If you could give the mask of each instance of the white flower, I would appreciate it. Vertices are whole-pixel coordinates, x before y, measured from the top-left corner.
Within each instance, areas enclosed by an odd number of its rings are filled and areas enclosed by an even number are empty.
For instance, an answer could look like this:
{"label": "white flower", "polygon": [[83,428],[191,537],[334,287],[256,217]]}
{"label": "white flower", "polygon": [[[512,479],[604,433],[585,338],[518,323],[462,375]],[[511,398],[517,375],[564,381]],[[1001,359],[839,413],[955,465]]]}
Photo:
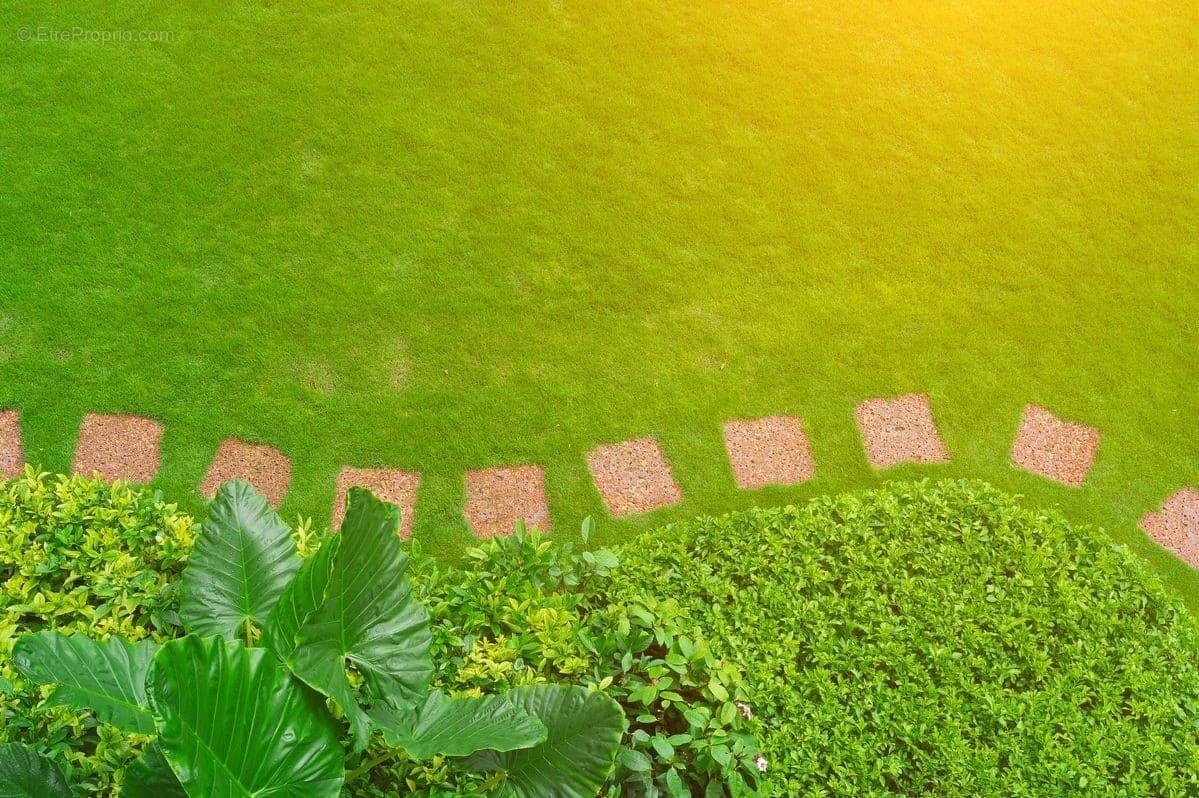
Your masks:
{"label": "white flower", "polygon": [[752,719],[753,715],[749,706],[742,702],[735,702],[735,705],[743,718],[747,720]]}
{"label": "white flower", "polygon": [[767,769],[767,760],[762,756],[760,755],[756,758],[755,763],[759,771],[764,773]]}

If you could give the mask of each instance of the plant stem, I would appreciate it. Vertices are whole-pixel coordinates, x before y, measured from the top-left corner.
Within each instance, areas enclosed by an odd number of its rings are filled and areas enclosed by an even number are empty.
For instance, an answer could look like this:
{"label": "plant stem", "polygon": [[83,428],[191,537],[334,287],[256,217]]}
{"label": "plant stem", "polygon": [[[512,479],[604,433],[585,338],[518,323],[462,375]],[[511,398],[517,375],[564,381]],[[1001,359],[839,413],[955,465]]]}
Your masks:
{"label": "plant stem", "polygon": [[394,758],[394,752],[388,752],[366,761],[352,771],[346,774],[344,781],[349,783],[361,777],[378,765],[390,759]]}

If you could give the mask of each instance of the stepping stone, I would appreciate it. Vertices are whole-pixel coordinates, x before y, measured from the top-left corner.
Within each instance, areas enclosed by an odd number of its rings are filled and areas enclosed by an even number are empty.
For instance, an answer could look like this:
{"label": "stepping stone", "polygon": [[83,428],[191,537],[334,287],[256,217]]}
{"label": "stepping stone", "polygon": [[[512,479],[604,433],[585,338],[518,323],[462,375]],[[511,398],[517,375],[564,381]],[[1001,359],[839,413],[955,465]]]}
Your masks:
{"label": "stepping stone", "polygon": [[527,526],[546,532],[550,532],[550,521],[544,483],[543,469],[539,466],[516,466],[473,470],[466,474],[467,497],[464,514],[477,537],[484,538],[511,534],[520,520]]}
{"label": "stepping stone", "polygon": [[1044,408],[1030,403],[1024,411],[1019,430],[1011,451],[1012,462],[1020,468],[1072,487],[1081,487],[1094,462],[1100,439],[1100,432],[1093,427],[1063,421]]}
{"label": "stepping stone", "polygon": [[222,442],[201,485],[201,492],[210,499],[214,496],[219,487],[229,480],[240,479],[249,482],[265,495],[271,507],[278,507],[287,491],[290,483],[292,467],[289,459],[278,450],[268,445],[251,444],[241,440],[231,438]]}
{"label": "stepping stone", "polygon": [[1173,552],[1192,567],[1199,569],[1199,490],[1187,486],[1166,499],[1159,511],[1146,514],[1140,522],[1140,527],[1158,543]]}
{"label": "stepping stone", "polygon": [[674,480],[671,469],[656,438],[647,437],[619,443],[598,446],[587,455],[588,466],[596,486],[610,514],[619,517],[642,513],[676,504],[681,501],[681,493]]}
{"label": "stepping stone", "polygon": [[792,485],[801,483],[813,477],[814,465],[809,442],[800,418],[789,416],[776,416],[752,420],[731,420],[724,424],[725,443],[737,486],[742,489],[755,489],[770,485]]}
{"label": "stepping stone", "polygon": [[17,476],[23,471],[23,454],[19,422],[19,412],[15,410],[2,410],[0,414],[0,478],[9,478]]}
{"label": "stepping stone", "polygon": [[924,394],[907,394],[890,399],[878,398],[866,400],[857,406],[855,415],[868,459],[874,469],[883,469],[902,463],[930,464],[948,462],[949,455],[935,424],[928,397]]}
{"label": "stepping stone", "polygon": [[401,511],[400,537],[406,539],[411,536],[415,500],[421,477],[419,473],[395,469],[371,468],[358,468],[347,466],[340,471],[337,482],[337,494],[333,508],[334,528],[340,527],[345,514],[347,490],[356,486],[368,489],[381,500],[398,505]]}
{"label": "stepping stone", "polygon": [[72,469],[74,473],[86,475],[97,473],[106,481],[122,480],[131,482],[148,483],[155,477],[159,466],[159,450],[163,429],[162,424],[152,419],[129,415],[89,414],[84,417],[77,440]]}

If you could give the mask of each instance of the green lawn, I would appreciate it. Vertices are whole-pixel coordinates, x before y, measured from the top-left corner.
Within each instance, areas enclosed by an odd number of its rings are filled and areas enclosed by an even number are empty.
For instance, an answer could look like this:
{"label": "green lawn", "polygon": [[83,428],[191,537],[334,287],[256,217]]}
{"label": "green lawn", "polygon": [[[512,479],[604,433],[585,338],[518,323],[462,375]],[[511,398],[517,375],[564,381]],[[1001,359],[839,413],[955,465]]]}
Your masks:
{"label": "green lawn", "polygon": [[[310,3],[182,3],[172,10],[93,0],[6,3],[0,48],[0,407],[20,407],[28,458],[64,470],[84,411],[140,413],[166,423],[160,486],[196,510],[196,487],[222,437],[238,436],[279,446],[296,464],[285,512],[327,520],[340,465],[387,465],[422,471],[414,534],[436,551],[456,552],[470,537],[460,513],[467,468],[526,462],[544,463],[556,528],[569,535],[584,514],[600,515],[599,541],[615,541],[661,521],[927,474],[977,476],[1103,526],[1144,554],[1199,608],[1199,578],[1138,533],[1135,520],[1182,484],[1199,482],[1199,222],[1198,9],[1192,2],[796,2],[674,3],[597,0]],[[629,521],[606,520],[584,463],[591,446],[643,435],[660,437],[686,497],[679,507]],[[813,441],[818,477],[800,489],[736,491],[719,434],[723,418],[800,414]],[[927,391],[954,463],[871,473],[852,416],[862,398]],[[1104,431],[1098,462],[1085,487],[1074,491],[1012,469],[1007,454],[1023,405],[1031,400]],[[170,41],[53,41],[50,30],[167,31]]]}

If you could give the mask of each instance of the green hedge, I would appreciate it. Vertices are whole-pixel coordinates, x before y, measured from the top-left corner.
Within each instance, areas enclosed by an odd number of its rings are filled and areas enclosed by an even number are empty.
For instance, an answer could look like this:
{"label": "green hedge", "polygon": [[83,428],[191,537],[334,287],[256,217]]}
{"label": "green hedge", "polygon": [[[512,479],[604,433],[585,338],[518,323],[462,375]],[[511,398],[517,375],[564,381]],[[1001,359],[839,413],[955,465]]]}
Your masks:
{"label": "green hedge", "polygon": [[1132,555],[1096,532],[1021,506],[1013,499],[979,482],[894,484],[876,492],[815,500],[802,508],[759,510],[676,525],[645,536],[622,552],[622,565],[602,587],[611,597],[633,602],[643,595],[676,600],[689,611],[696,631],[745,673],[774,794],[790,796],[1199,796],[1199,635],[1193,618]]}
{"label": "green hedge", "polygon": [[[684,633],[685,620],[674,603],[649,600],[640,603],[608,602],[601,587],[619,563],[610,550],[575,552],[571,545],[519,530],[472,549],[462,567],[444,567],[431,560],[418,560],[412,574],[413,588],[433,619],[434,686],[456,694],[502,693],[513,687],[549,682],[583,684],[603,692],[621,704],[628,722],[616,768],[600,795],[604,798],[679,798],[702,794],[708,798],[755,798],[758,748],[737,705],[744,700],[741,676],[725,661],[715,658],[702,640]],[[353,798],[472,795],[487,788],[482,777],[465,773],[444,758],[415,763],[374,751],[385,763],[346,788]]]}
{"label": "green hedge", "polygon": [[193,520],[147,489],[85,477],[51,476],[28,468],[22,477],[0,483],[0,740],[30,744],[65,767],[78,794],[111,795],[118,774],[143,741],[96,721],[92,715],[42,703],[47,690],[28,689],[11,665],[12,647],[20,635],[45,629],[84,633],[101,639],[116,634],[131,640],[171,638],[178,629],[176,581],[194,539]]}

